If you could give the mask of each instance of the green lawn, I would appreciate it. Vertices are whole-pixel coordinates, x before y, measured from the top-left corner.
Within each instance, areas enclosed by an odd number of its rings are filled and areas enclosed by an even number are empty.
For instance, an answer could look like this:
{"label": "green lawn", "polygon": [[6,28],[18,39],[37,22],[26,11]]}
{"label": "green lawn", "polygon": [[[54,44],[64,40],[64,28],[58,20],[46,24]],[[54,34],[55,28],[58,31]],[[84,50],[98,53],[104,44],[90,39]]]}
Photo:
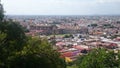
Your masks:
{"label": "green lawn", "polygon": [[[68,34],[58,34],[54,36],[58,37],[56,36],[60,37],[64,37],[66,35],[70,35]],[[49,35],[48,37],[53,37],[53,35]]]}

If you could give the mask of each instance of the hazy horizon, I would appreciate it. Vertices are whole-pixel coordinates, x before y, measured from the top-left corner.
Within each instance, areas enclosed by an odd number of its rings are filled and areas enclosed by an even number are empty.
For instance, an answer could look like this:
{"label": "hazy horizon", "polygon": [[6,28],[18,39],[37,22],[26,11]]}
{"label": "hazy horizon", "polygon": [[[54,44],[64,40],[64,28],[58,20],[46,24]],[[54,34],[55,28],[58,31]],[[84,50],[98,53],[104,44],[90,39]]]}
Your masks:
{"label": "hazy horizon", "polygon": [[78,14],[74,15],[68,14],[60,14],[62,15],[58,14],[53,14],[55,15],[47,14],[4,14],[7,16],[120,16],[120,14],[88,14],[84,15],[86,14],[83,15],[81,14],[82,15]]}
{"label": "hazy horizon", "polygon": [[36,0],[2,0],[2,3],[4,7],[5,13],[7,15],[120,15],[120,0],[38,0],[40,1]]}

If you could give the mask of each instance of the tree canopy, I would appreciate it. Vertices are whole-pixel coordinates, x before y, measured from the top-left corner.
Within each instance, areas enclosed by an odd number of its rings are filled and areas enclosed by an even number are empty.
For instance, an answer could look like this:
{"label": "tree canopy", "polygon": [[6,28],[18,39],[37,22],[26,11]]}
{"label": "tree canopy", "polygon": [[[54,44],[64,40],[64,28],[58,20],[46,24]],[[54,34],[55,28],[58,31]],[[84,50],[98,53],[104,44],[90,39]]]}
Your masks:
{"label": "tree canopy", "polygon": [[53,50],[52,46],[46,39],[42,39],[29,37],[26,36],[23,29],[22,30],[22,26],[20,26],[17,22],[9,21],[5,21],[0,23],[0,67],[3,68],[31,68],[35,67],[33,68],[42,68],[40,67],[47,68],[65,68],[66,66],[64,59],[60,58],[60,54],[57,51]]}
{"label": "tree canopy", "polygon": [[114,53],[114,51],[109,51],[105,49],[99,48],[100,49],[96,49],[87,54],[88,55],[79,56],[77,60],[75,61],[77,66],[80,68],[119,68],[120,66],[120,60],[119,53]]}
{"label": "tree canopy", "polygon": [[2,21],[4,17],[4,11],[3,6],[0,1],[0,21]]}
{"label": "tree canopy", "polygon": [[12,59],[10,66],[12,68],[29,68],[27,67],[32,68],[42,68],[40,67],[45,68],[63,68],[67,67],[65,65],[64,59],[60,58],[60,56],[58,52],[53,50],[50,44],[51,43],[46,42],[48,41],[44,39],[43,40],[35,38],[29,38],[29,41],[26,43],[28,43],[21,52],[18,52],[16,56]]}
{"label": "tree canopy", "polygon": [[64,59],[60,58],[60,54],[57,51],[53,50],[52,46],[46,39],[34,38],[26,36],[22,26],[16,22],[11,21],[13,20],[8,20],[4,19],[4,17],[3,8],[1,4],[0,5],[0,68],[66,68],[66,65]]}

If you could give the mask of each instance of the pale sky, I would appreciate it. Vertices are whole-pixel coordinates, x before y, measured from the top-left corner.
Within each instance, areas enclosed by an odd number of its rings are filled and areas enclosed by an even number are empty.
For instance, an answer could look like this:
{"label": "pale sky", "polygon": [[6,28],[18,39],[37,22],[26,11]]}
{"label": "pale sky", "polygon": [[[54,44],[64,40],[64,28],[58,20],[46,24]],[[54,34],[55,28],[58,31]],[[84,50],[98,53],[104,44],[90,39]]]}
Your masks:
{"label": "pale sky", "polygon": [[119,14],[120,16],[120,0],[2,0],[2,4],[3,4],[5,10],[5,14],[12,15],[112,15],[116,14],[115,15]]}

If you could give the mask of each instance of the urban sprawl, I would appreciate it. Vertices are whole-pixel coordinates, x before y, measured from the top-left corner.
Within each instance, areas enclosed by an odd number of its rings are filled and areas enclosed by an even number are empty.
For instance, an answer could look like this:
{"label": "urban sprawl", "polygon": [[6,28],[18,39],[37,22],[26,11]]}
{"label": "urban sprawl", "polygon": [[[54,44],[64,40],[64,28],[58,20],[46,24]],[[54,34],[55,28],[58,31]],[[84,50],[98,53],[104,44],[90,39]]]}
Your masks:
{"label": "urban sprawl", "polygon": [[62,57],[66,58],[66,62],[70,62],[76,59],[77,55],[81,55],[86,54],[91,50],[97,48],[105,48],[109,50],[114,50],[116,53],[119,49],[120,51],[120,16],[7,16],[8,19],[13,19],[13,21],[19,22],[25,29],[26,35],[29,35],[33,37],[47,38],[49,41],[50,42],[54,43],[54,47],[59,53],[60,51],[61,57]]}

